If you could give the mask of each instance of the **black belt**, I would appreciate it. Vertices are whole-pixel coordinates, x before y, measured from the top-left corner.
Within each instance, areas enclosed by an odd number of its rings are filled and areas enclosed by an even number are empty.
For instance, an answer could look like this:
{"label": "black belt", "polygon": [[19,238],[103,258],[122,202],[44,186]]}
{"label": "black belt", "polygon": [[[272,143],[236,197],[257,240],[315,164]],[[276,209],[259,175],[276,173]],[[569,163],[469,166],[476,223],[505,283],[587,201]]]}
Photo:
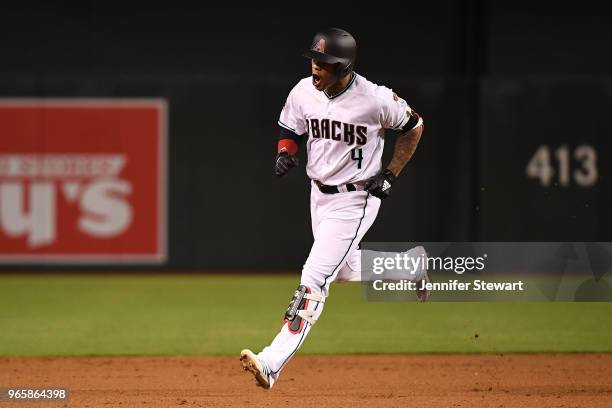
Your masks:
{"label": "black belt", "polygon": [[[321,192],[325,194],[334,194],[342,192],[337,186],[332,186],[323,184],[318,181],[314,180],[315,183],[318,187]],[[351,183],[348,183],[344,185],[346,188],[347,192],[357,191],[357,187],[356,185]]]}

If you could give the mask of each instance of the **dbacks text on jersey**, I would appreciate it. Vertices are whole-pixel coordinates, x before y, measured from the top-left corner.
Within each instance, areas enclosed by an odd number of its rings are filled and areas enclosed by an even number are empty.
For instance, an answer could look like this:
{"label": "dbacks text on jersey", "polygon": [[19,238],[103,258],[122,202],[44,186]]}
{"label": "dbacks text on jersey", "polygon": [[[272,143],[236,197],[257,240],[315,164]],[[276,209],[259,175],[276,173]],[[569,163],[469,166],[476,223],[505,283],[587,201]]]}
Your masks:
{"label": "dbacks text on jersey", "polygon": [[305,119],[309,135],[313,138],[331,139],[337,141],[342,141],[352,146],[356,141],[356,145],[365,145],[367,141],[367,126],[356,125],[349,123],[345,123],[335,120],[310,118],[312,119]]}

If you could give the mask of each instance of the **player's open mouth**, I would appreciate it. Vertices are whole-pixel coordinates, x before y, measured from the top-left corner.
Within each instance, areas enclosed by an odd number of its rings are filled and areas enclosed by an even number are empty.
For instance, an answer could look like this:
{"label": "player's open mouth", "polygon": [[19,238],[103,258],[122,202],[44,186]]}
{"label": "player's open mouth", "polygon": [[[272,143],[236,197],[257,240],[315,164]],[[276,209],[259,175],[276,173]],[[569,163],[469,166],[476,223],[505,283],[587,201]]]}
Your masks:
{"label": "player's open mouth", "polygon": [[313,73],[312,75],[313,85],[317,88],[320,83],[320,79],[319,75]]}

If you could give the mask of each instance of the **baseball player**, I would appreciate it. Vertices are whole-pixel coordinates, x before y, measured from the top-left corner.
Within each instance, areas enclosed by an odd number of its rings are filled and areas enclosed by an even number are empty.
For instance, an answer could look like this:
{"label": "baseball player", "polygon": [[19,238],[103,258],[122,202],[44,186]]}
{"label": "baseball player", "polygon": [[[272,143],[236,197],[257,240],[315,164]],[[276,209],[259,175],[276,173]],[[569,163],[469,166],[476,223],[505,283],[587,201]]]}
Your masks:
{"label": "baseball player", "polygon": [[[311,217],[314,242],[301,274],[301,280],[286,311],[282,328],[272,342],[257,355],[248,349],[242,350],[240,358],[243,368],[251,372],[259,385],[266,389],[271,388],[285,365],[298,349],[321,314],[331,283],[337,280],[359,280],[360,260],[358,245],[376,218],[381,202],[390,195],[392,185],[415,151],[423,130],[423,120],[406,102],[387,87],[376,85],[353,71],[356,55],[356,42],[351,34],[342,29],[331,28],[316,33],[311,48],[302,55],[311,60],[311,76],[301,80],[290,92],[279,118],[280,133],[274,171],[277,176],[282,176],[299,164],[296,155],[301,141],[307,138],[307,174],[311,180]],[[383,152],[385,128],[399,131],[392,160],[386,168],[382,168],[381,159]],[[414,281],[428,280],[426,269],[414,275]],[[428,292],[416,292],[420,301],[426,301]]]}

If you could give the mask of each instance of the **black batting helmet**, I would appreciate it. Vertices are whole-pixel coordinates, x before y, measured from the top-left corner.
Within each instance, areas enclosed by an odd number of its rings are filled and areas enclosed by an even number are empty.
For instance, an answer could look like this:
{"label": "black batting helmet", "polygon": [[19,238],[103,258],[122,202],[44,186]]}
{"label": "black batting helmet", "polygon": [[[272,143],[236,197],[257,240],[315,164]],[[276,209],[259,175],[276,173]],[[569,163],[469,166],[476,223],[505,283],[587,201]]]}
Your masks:
{"label": "black batting helmet", "polygon": [[344,30],[339,28],[329,28],[317,33],[314,38],[311,48],[307,51],[303,53],[304,57],[327,63],[337,64],[336,73],[337,77],[343,77],[352,72],[355,62],[357,48],[355,39],[351,34]]}

